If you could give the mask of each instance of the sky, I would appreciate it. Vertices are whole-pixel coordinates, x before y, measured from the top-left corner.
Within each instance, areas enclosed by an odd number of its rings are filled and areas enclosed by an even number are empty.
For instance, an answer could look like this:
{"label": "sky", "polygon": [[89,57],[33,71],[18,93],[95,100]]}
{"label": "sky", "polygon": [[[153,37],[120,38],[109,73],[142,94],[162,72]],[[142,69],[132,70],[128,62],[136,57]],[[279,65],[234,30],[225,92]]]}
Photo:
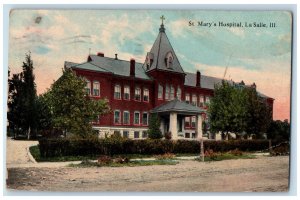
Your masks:
{"label": "sky", "polygon": [[[81,63],[86,61],[88,55],[102,52],[108,57],[113,57],[117,53],[119,59],[129,60],[133,58],[138,62],[144,62],[146,55],[150,50],[158,34],[158,30],[161,23],[160,15],[165,17],[164,23],[167,35],[185,72],[195,72],[200,69],[201,74],[231,80],[238,82],[243,81],[247,84],[256,83],[258,91],[274,99],[274,119],[278,120],[290,119],[291,43],[291,16],[289,12],[277,11],[237,11],[157,10],[12,10],[10,14],[9,29],[9,66],[11,74],[20,72],[26,53],[31,52],[33,62],[38,94],[45,92],[50,86],[62,73],[64,61],[68,61]],[[224,24],[241,22],[244,27],[230,27],[219,26],[220,21]],[[246,27],[245,23],[254,25],[254,21],[257,24],[263,23],[268,27]],[[212,27],[204,26],[198,26],[198,22],[212,23]],[[195,26],[189,26],[189,22],[193,22]],[[270,27],[270,23],[275,23],[275,27]]]}

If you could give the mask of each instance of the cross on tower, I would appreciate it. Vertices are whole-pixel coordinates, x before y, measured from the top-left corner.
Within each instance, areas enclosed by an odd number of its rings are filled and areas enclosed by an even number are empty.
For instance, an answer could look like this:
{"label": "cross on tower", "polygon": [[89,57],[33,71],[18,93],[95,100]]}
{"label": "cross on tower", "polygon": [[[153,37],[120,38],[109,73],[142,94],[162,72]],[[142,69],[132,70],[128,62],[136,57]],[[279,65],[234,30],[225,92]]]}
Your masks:
{"label": "cross on tower", "polygon": [[162,21],[162,26],[163,24],[163,20],[165,20],[165,18],[163,14],[160,18]]}

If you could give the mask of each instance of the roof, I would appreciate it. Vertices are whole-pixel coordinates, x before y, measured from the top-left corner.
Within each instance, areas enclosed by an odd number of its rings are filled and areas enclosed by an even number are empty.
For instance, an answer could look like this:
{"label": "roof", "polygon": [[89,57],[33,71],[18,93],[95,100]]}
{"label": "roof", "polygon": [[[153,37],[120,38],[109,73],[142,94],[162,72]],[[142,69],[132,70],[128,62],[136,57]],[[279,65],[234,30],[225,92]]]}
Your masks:
{"label": "roof", "polygon": [[188,114],[198,114],[204,112],[205,112],[205,110],[187,103],[183,101],[181,101],[176,98],[176,99],[173,100],[160,105],[156,107],[149,112],[154,113],[161,113],[172,112],[176,112]]}
{"label": "roof", "polygon": [[[99,72],[108,72],[117,75],[129,77],[130,75],[130,61],[121,60],[113,58],[103,57],[95,55],[90,55],[90,57],[91,61],[79,64],[69,64],[72,62],[65,62],[65,66],[67,64],[73,69],[78,69],[89,70]],[[135,66],[135,77],[147,80],[150,80],[150,78],[145,72],[144,68],[142,67],[143,63],[137,63],[136,61]]]}
{"label": "roof", "polygon": [[[222,79],[214,77],[202,75],[201,76],[200,82],[201,88],[214,89],[214,85],[222,82]],[[195,87],[196,85],[196,75],[197,74],[193,73],[186,72],[185,81],[184,85],[188,86],[192,86]],[[227,80],[227,81],[232,83],[232,81]]]}
{"label": "roof", "polygon": [[[162,24],[159,30],[161,30],[160,31],[150,51],[151,54],[152,52],[153,58],[153,62],[150,67],[147,71],[150,71],[154,69],[158,69],[166,71],[170,71],[180,73],[184,73],[184,72],[177,57],[173,48],[165,32],[165,28]],[[172,67],[168,68],[166,66],[165,59],[167,55],[170,51],[173,57]],[[146,65],[146,61],[144,64],[144,69],[147,69]]]}

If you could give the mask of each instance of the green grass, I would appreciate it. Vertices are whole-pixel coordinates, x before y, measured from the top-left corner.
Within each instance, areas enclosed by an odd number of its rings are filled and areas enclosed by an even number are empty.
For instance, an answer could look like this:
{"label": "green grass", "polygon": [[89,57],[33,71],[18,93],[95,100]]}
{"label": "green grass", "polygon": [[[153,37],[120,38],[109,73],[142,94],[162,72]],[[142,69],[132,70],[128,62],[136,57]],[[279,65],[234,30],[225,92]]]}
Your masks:
{"label": "green grass", "polygon": [[178,164],[178,161],[170,160],[153,160],[149,161],[141,160],[139,161],[130,161],[127,163],[116,163],[100,164],[96,163],[98,162],[87,161],[83,161],[79,164],[70,164],[67,166],[72,167],[84,167],[82,168],[89,167],[131,167],[142,166],[161,165],[174,165]]}
{"label": "green grass", "polygon": [[[256,156],[249,154],[238,155],[234,155],[229,153],[225,153],[212,157],[206,157],[205,156],[204,161],[218,161],[234,159],[255,159],[256,157]],[[201,159],[200,158],[196,158],[196,160],[201,161]]]}

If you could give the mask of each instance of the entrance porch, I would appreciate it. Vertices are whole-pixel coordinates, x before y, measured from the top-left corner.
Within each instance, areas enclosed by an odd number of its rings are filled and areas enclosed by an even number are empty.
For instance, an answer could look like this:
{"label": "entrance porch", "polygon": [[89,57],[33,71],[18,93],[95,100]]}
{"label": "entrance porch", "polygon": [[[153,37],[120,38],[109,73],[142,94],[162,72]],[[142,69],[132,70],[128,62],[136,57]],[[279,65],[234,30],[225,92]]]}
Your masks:
{"label": "entrance porch", "polygon": [[150,113],[154,113],[158,114],[161,123],[160,125],[160,129],[164,135],[166,133],[171,133],[171,136],[173,140],[182,139],[185,137],[186,130],[185,129],[185,117],[188,117],[195,116],[196,120],[195,127],[195,133],[194,138],[196,139],[200,139],[203,137],[202,134],[202,117],[201,115],[206,112],[200,108],[186,103],[178,100],[179,99],[175,99],[173,100],[168,102],[157,107],[150,111]]}

